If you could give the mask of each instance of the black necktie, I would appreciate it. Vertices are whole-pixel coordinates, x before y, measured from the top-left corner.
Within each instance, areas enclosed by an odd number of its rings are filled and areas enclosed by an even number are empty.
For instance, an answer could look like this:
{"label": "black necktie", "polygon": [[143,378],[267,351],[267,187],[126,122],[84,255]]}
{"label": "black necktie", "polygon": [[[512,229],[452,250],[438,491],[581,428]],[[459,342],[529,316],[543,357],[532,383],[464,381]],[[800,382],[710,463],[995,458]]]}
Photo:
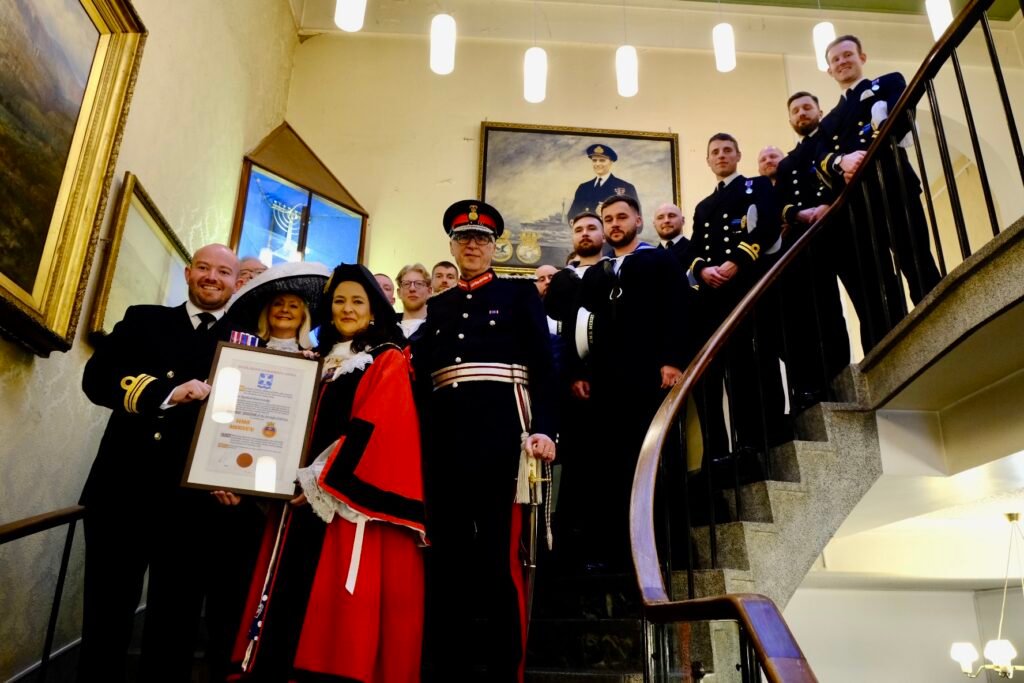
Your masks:
{"label": "black necktie", "polygon": [[724,181],[720,181],[717,185],[717,190],[715,191],[720,191],[724,189],[725,187],[725,183]]}
{"label": "black necktie", "polygon": [[199,323],[196,328],[196,332],[204,332],[208,330],[216,320],[218,318],[211,313],[203,311],[195,315],[199,319]]}

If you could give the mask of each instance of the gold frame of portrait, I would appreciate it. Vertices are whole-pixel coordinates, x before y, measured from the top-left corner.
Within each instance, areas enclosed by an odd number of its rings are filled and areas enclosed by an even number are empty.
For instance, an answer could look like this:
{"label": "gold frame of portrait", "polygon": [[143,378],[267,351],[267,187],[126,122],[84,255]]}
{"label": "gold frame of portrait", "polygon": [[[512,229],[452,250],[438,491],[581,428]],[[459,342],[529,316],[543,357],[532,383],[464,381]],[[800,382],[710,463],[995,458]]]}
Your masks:
{"label": "gold frame of portrait", "polygon": [[[511,131],[534,132],[555,134],[588,135],[629,139],[643,139],[663,141],[669,143],[671,152],[672,189],[676,205],[682,201],[678,134],[669,131],[658,132],[564,126],[482,121],[480,131],[480,144],[478,162],[478,181],[477,196],[487,202],[485,192],[488,131]],[[536,267],[494,265],[495,273],[517,277],[532,276]],[[567,238],[571,239],[567,230]],[[556,264],[560,267],[564,264]]]}
{"label": "gold frame of portrait", "polygon": [[[191,254],[178,237],[134,173],[126,171],[121,188],[110,237],[107,243],[97,290],[94,296],[88,329],[90,337],[101,336],[111,332],[103,327],[111,291],[113,285],[126,224],[130,213],[133,209],[141,213],[144,220],[162,240],[169,253],[172,249],[181,257],[186,265],[191,261]],[[161,301],[144,301],[139,303],[161,304]]]}
{"label": "gold frame of portrait", "polygon": [[67,351],[74,340],[95,247],[147,32],[129,0],[80,0],[83,8],[100,33],[79,114],[35,281],[30,292],[0,272],[0,332],[40,356],[46,357],[53,351]]}

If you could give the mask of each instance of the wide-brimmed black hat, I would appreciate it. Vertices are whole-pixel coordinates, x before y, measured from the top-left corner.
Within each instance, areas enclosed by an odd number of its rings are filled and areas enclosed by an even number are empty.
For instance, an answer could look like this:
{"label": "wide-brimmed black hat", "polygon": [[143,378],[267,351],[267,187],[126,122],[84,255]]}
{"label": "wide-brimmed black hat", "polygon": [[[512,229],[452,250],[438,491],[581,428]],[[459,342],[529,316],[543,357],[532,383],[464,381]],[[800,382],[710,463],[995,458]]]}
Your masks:
{"label": "wide-brimmed black hat", "polygon": [[295,294],[304,300],[309,310],[311,322],[317,320],[317,310],[321,302],[323,289],[330,275],[330,269],[321,263],[309,262],[290,262],[274,266],[255,277],[240,288],[230,300],[225,310],[225,319],[243,329],[255,330],[261,313],[271,299],[280,294]]}

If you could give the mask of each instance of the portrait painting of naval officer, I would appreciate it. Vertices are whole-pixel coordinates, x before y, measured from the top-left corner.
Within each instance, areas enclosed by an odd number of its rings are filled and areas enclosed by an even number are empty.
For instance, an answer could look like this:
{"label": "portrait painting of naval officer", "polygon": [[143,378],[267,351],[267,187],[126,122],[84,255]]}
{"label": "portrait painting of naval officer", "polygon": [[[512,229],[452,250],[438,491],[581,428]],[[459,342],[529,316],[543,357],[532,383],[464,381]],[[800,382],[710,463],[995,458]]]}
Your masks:
{"label": "portrait painting of naval officer", "polygon": [[[483,122],[481,135],[480,198],[500,210],[505,220],[505,231],[496,244],[494,260],[498,272],[530,274],[540,265],[562,266],[572,249],[569,219],[583,211],[596,211],[600,202],[614,195],[631,195],[651,211],[666,201],[677,204],[681,201],[678,159],[678,138],[677,134]],[[655,243],[658,237],[650,227],[650,235],[643,233],[639,237]]]}
{"label": "portrait painting of naval officer", "polygon": [[566,217],[567,222],[581,213],[586,212],[597,213],[600,202],[611,196],[622,196],[627,195],[639,199],[635,186],[624,179],[616,177],[612,172],[612,167],[619,157],[612,146],[604,144],[591,144],[586,148],[585,152],[591,163],[594,177],[590,178],[579,185],[575,191],[574,198]]}

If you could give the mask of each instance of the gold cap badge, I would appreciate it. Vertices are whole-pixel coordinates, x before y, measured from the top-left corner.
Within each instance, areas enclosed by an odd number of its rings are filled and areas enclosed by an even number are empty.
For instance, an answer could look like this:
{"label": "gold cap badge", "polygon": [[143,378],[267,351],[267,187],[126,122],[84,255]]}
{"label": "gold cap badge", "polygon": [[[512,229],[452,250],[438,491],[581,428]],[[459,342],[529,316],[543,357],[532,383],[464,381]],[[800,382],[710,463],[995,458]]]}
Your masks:
{"label": "gold cap badge", "polygon": [[470,221],[475,221],[479,218],[479,214],[477,213],[478,205],[470,205],[469,210],[468,217]]}

